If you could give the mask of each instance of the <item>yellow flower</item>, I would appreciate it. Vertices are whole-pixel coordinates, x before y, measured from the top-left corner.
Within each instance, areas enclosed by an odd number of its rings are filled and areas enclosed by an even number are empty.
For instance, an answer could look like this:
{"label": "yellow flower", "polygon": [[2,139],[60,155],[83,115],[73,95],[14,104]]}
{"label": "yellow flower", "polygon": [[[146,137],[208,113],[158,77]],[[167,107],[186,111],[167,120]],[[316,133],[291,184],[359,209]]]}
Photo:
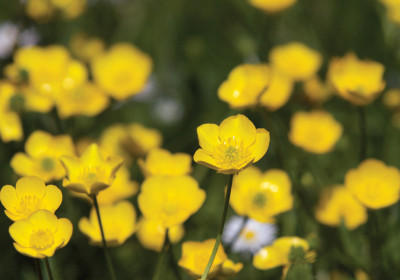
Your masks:
{"label": "yellow flower", "polygon": [[33,86],[27,85],[28,86],[23,86],[21,87],[19,92],[18,93],[14,98],[15,98],[22,103],[24,109],[35,112],[46,113],[50,112],[54,105],[54,101],[52,97],[50,96],[44,95],[39,93]]}
{"label": "yellow flower", "polygon": [[243,64],[234,68],[230,73],[227,80],[221,84],[218,90],[218,97],[229,104],[233,108],[240,108],[258,105],[259,96],[265,92],[270,82],[270,68],[265,64]]}
{"label": "yellow flower", "polygon": [[64,91],[60,94],[55,97],[57,109],[58,113],[61,118],[67,118],[75,115],[94,116],[100,113],[107,107],[109,103],[109,99],[102,90],[93,83],[88,82],[79,87],[69,90]]}
{"label": "yellow flower", "polygon": [[390,109],[391,109],[395,110],[400,108],[400,89],[396,88],[395,89],[391,89],[384,93],[383,100],[384,105]]}
{"label": "yellow flower", "polygon": [[138,201],[139,207],[142,212],[143,216],[147,218],[161,221],[163,226],[167,228],[176,225],[181,224],[185,221],[200,208],[204,201],[206,196],[204,191],[198,187],[198,182],[189,176],[185,175],[184,176],[172,177],[158,176],[148,177],[143,183],[141,187],[141,192],[138,197]]}
{"label": "yellow flower", "polygon": [[334,148],[334,146],[341,137],[343,129],[340,123],[337,122],[329,112],[318,110],[307,112],[297,112],[292,116],[289,136],[289,140],[295,145],[311,153],[322,154],[329,152]]}
{"label": "yellow flower", "polygon": [[298,1],[296,0],[249,0],[250,4],[254,6],[267,12],[271,12],[271,13],[280,11],[285,9],[293,5]]}
{"label": "yellow flower", "polygon": [[111,96],[119,100],[125,99],[139,93],[144,87],[152,70],[152,61],[150,57],[131,44],[125,43],[119,43],[112,46],[110,50],[92,60],[91,66],[94,78],[95,81]]}
{"label": "yellow flower", "polygon": [[83,33],[77,33],[71,38],[70,42],[70,46],[73,54],[81,60],[85,62],[90,62],[94,58],[103,53],[105,47],[103,41],[99,38],[94,37],[90,37]]}
{"label": "yellow flower", "polygon": [[155,148],[150,151],[145,160],[141,159],[138,160],[138,163],[142,171],[145,176],[156,176],[158,175],[175,176],[185,175],[191,172],[191,162],[192,160],[190,154],[179,153],[173,154],[166,150],[158,148]]}
{"label": "yellow flower", "polygon": [[[166,229],[162,224],[162,222],[157,220],[150,220],[143,217],[139,222],[138,226],[137,237],[139,241],[145,248],[159,252],[161,251],[165,237]],[[176,243],[180,241],[184,235],[185,231],[183,225],[179,224],[180,225],[171,226],[168,230],[168,236],[171,243]]]}
{"label": "yellow flower", "polygon": [[[178,262],[178,265],[184,269],[189,275],[196,279],[201,277],[205,269],[209,259],[215,243],[215,239],[209,239],[202,242],[190,241],[184,242],[182,245],[182,254],[181,258]],[[220,244],[217,251],[215,258],[207,278],[211,279],[217,275],[220,270],[223,263],[227,258],[227,257],[221,244]]]}
{"label": "yellow flower", "polygon": [[[112,205],[100,205],[100,214],[105,237],[106,241],[109,246],[115,246],[123,244],[136,230],[136,212],[132,204],[127,201],[122,201]],[[88,236],[92,245],[102,246],[102,240],[101,233],[95,209],[92,208],[89,219],[85,217],[80,219],[78,226],[81,232]]]}
{"label": "yellow flower", "polygon": [[231,197],[230,203],[235,212],[240,215],[249,217],[260,222],[271,222],[273,216],[289,210],[293,207],[293,198],[291,192],[291,182],[288,174],[284,171],[277,169],[272,169],[267,171],[263,174],[256,166],[251,166],[234,177],[233,181]]}
{"label": "yellow flower", "polygon": [[56,6],[63,14],[67,19],[72,19],[77,17],[83,13],[85,11],[86,5],[87,0],[51,0],[54,6]]}
{"label": "yellow flower", "polygon": [[240,114],[239,115],[230,117],[224,120],[219,126],[215,124],[204,124],[198,127],[197,131],[199,142],[201,148],[197,150],[194,156],[194,161],[216,170],[220,173],[229,174],[237,173],[251,164],[256,162],[262,158],[268,149],[270,139],[269,132],[262,128],[256,129],[254,125],[248,118]]}
{"label": "yellow flower", "polygon": [[301,43],[297,42],[292,42],[287,44],[275,47],[271,51],[269,57],[270,57],[271,65],[278,71],[292,79],[298,81],[302,81],[310,78],[316,74],[320,67],[322,63],[322,58],[321,54],[314,50]]}
{"label": "yellow flower", "polygon": [[365,223],[367,219],[367,212],[365,208],[344,186],[336,186],[332,188],[325,189],[320,200],[318,208],[316,210],[315,215],[317,220],[322,223],[331,226],[339,226],[343,218],[345,224],[348,229],[352,230],[356,228],[360,225]]}
{"label": "yellow flower", "polygon": [[332,91],[330,86],[321,81],[319,77],[315,76],[311,78],[304,81],[303,85],[303,89],[306,96],[309,101],[316,103],[322,103],[329,99],[332,95]]}
{"label": "yellow flower", "polygon": [[125,128],[127,135],[128,136],[124,142],[125,148],[131,152],[135,156],[143,156],[148,153],[151,149],[156,148],[161,146],[162,142],[162,134],[158,130],[154,129],[150,129],[145,127],[140,124],[136,123],[132,123]]}
{"label": "yellow flower", "polygon": [[243,263],[234,263],[232,260],[228,259],[223,262],[219,272],[217,276],[217,279],[222,280],[228,279],[235,276],[243,267]]}
{"label": "yellow flower", "polygon": [[128,141],[128,137],[127,126],[120,124],[114,124],[114,125],[107,127],[102,133],[99,140],[99,146],[103,156],[117,155],[124,158],[124,163],[130,164],[132,160],[129,154],[127,154],[124,148],[124,144]]}
{"label": "yellow flower", "polygon": [[46,21],[52,16],[54,12],[54,8],[51,4],[49,0],[28,0],[26,3],[25,8],[26,12],[29,17],[33,19],[42,21]]}
{"label": "yellow flower", "polygon": [[260,97],[260,104],[265,107],[270,111],[274,111],[280,108],[287,103],[292,93],[293,89],[293,81],[287,77],[283,75],[277,71],[273,70],[270,83],[268,87]]}
{"label": "yellow flower", "polygon": [[370,60],[359,60],[354,53],[348,53],[342,58],[336,57],[331,60],[328,71],[328,78],[340,96],[356,105],[367,105],[373,101],[385,87],[385,81],[383,80],[384,66],[380,63]]}
{"label": "yellow flower", "polygon": [[400,171],[395,167],[386,166],[385,163],[379,160],[373,159],[367,159],[360,164],[356,169],[352,169],[348,171],[345,177],[345,185],[350,192],[363,204],[368,208],[377,209],[389,206],[394,204],[399,200],[400,182]]}
{"label": "yellow flower", "polygon": [[52,257],[57,249],[64,247],[69,241],[72,235],[73,227],[71,222],[65,218],[58,219],[54,214],[47,210],[38,210],[31,215],[26,219],[17,221],[9,227],[9,232],[14,241],[14,248],[20,253],[27,256],[35,258],[41,258]]}
{"label": "yellow flower", "polygon": [[257,252],[253,259],[253,265],[257,268],[261,270],[265,270],[280,266],[291,264],[289,258],[292,247],[301,247],[306,252],[306,256],[312,261],[314,261],[310,258],[316,256],[315,255],[314,251],[309,251],[309,245],[307,241],[298,237],[295,236],[291,237],[283,237],[276,239],[272,245],[264,247]]}
{"label": "yellow flower", "polygon": [[10,164],[16,174],[23,176],[36,176],[47,182],[60,179],[65,176],[65,171],[59,159],[62,155],[71,156],[75,156],[74,147],[71,137],[68,135],[53,136],[46,132],[42,131],[34,131],[28,138],[25,144],[25,148],[26,154],[21,152],[14,155]]}
{"label": "yellow flower", "polygon": [[115,174],[124,161],[118,157],[111,157],[104,159],[101,155],[97,144],[91,144],[79,158],[68,156],[61,157],[61,161],[65,168],[67,175],[63,182],[63,186],[77,192],[85,193],[89,195],[97,195],[100,191],[109,187],[114,181]]}
{"label": "yellow flower", "polygon": [[16,113],[12,112],[8,112],[0,111],[0,135],[2,142],[18,141],[22,139],[23,135],[22,125],[19,117]]}
{"label": "yellow flower", "polygon": [[43,209],[47,210],[53,213],[58,209],[62,201],[62,193],[55,185],[47,185],[40,179],[36,177],[23,177],[17,181],[15,188],[10,185],[3,186],[0,193],[0,199],[5,209],[5,213],[10,219],[14,221],[26,219],[33,213],[38,210]]}

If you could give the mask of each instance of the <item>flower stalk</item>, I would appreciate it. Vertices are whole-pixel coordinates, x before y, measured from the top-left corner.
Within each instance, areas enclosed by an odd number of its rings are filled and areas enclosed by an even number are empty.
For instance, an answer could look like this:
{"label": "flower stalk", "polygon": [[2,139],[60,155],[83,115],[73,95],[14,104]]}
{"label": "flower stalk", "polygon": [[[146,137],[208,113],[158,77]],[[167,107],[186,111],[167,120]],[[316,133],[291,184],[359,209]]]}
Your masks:
{"label": "flower stalk", "polygon": [[37,273],[38,277],[39,280],[43,280],[43,277],[41,268],[40,264],[39,259],[35,258],[34,257],[35,269]]}
{"label": "flower stalk", "polygon": [[206,267],[201,279],[202,280],[206,280],[209,272],[211,268],[220,244],[227,214],[229,203],[231,192],[234,174],[230,174],[229,177],[228,185],[225,198],[223,211],[222,214],[218,231],[214,247],[209,260]]}
{"label": "flower stalk", "polygon": [[48,258],[44,258],[44,260],[48,276],[49,280],[54,280],[51,268],[49,262]]}
{"label": "flower stalk", "polygon": [[167,227],[165,234],[165,236],[161,253],[160,253],[156,267],[155,272],[153,276],[152,280],[159,280],[162,270],[164,257],[166,253],[170,246],[168,235],[168,229]]}
{"label": "flower stalk", "polygon": [[106,241],[102,224],[101,219],[98,202],[97,199],[97,195],[92,195],[94,205],[98,219],[98,221],[101,233],[103,246],[104,252],[108,267],[111,279],[114,280],[116,280],[115,272],[113,266],[110,255],[109,254],[107,245]]}

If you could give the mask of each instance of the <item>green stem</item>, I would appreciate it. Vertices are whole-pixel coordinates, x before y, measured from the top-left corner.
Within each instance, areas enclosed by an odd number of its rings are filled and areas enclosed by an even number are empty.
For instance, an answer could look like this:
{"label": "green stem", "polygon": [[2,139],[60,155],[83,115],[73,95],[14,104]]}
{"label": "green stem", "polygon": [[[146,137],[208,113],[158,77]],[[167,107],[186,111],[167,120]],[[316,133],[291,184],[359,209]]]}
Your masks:
{"label": "green stem", "polygon": [[48,258],[44,258],[44,261],[46,266],[47,272],[49,279],[50,280],[54,280],[53,276],[49,262]]}
{"label": "green stem", "polygon": [[[173,244],[169,243],[170,244],[169,255],[170,265],[171,263],[172,268],[177,280],[182,280],[182,278],[180,274],[179,269],[175,260],[175,258],[172,249],[172,245]],[[168,242],[170,242],[169,240],[168,238]]]}
{"label": "green stem", "polygon": [[37,273],[38,277],[39,280],[43,280],[43,277],[41,268],[40,264],[39,259],[35,258],[34,257],[35,269]]}
{"label": "green stem", "polygon": [[160,254],[157,263],[154,275],[153,276],[152,280],[156,280],[160,279],[161,271],[162,273],[163,262],[165,254],[169,247],[168,229],[166,229],[165,236],[161,253]]}
{"label": "green stem", "polygon": [[92,196],[94,203],[94,205],[98,219],[98,221],[101,233],[103,246],[104,252],[108,267],[111,279],[114,280],[116,280],[116,278],[110,255],[109,254],[105,236],[101,220],[100,212],[96,194]]}
{"label": "green stem", "polygon": [[231,174],[229,177],[228,185],[225,198],[223,212],[221,218],[219,227],[216,239],[213,250],[207,265],[203,274],[201,280],[206,280],[209,272],[211,268],[218,249],[221,242],[222,233],[223,231],[226,218],[229,204],[230,197],[232,186],[233,178],[234,174]]}

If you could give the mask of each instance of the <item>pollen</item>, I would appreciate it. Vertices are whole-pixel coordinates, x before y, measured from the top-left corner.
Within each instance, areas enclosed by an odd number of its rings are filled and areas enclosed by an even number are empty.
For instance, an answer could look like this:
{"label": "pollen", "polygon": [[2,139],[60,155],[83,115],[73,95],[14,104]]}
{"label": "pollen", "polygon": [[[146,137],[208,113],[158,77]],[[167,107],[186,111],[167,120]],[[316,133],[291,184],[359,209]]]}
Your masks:
{"label": "pollen", "polygon": [[232,168],[239,169],[247,165],[252,160],[251,153],[246,146],[244,146],[242,141],[239,140],[234,137],[229,138],[218,146],[215,153],[214,158],[217,163],[224,168]]}
{"label": "pollen", "polygon": [[32,247],[36,250],[40,251],[45,250],[53,246],[54,240],[54,234],[48,229],[40,229],[38,230],[33,232],[30,237],[30,243]]}

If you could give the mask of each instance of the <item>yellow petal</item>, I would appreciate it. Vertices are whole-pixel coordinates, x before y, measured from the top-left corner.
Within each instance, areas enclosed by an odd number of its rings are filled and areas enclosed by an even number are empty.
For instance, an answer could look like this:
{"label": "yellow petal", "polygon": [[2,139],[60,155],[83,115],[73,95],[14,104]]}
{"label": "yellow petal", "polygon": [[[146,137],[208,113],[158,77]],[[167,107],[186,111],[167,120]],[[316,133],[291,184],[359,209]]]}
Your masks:
{"label": "yellow petal", "polygon": [[10,163],[10,164],[16,174],[24,176],[31,175],[31,176],[35,174],[35,167],[33,161],[23,153],[18,153],[13,156],[13,157]]}
{"label": "yellow petal", "polygon": [[2,187],[0,194],[0,198],[1,202],[6,209],[13,209],[20,205],[20,201],[16,193],[16,191],[14,187],[10,185],[6,185]]}
{"label": "yellow petal", "polygon": [[104,161],[102,157],[101,156],[98,145],[94,143],[93,143],[85,150],[81,157],[81,160],[86,163],[99,163]]}
{"label": "yellow petal", "polygon": [[16,113],[12,112],[1,112],[0,115],[0,134],[1,138],[4,142],[15,141],[21,140],[23,136],[23,131],[20,119],[19,117]]}
{"label": "yellow petal", "polygon": [[17,251],[22,254],[30,257],[37,258],[45,258],[46,256],[33,249],[28,247],[24,247],[20,245],[17,243],[13,243],[14,246]]}
{"label": "yellow petal", "polygon": [[45,189],[46,193],[41,202],[41,208],[46,209],[54,213],[55,210],[58,209],[61,204],[62,200],[62,193],[56,186],[52,185],[47,185]]}
{"label": "yellow petal", "polygon": [[29,222],[30,222],[35,226],[39,228],[46,228],[53,232],[57,231],[58,225],[58,220],[56,216],[54,214],[47,210],[39,210],[35,212],[29,217]]}
{"label": "yellow petal", "polygon": [[280,266],[285,264],[285,258],[279,250],[271,246],[267,246],[259,250],[256,254],[253,259],[253,266],[261,270],[267,270],[275,267]]}
{"label": "yellow petal", "polygon": [[25,150],[28,155],[34,158],[38,158],[39,157],[47,151],[49,147],[52,142],[52,137],[49,133],[42,131],[38,130],[38,131],[33,132],[28,138],[25,144]]}
{"label": "yellow petal", "polygon": [[21,221],[17,221],[10,226],[9,231],[10,234],[14,241],[22,246],[26,247],[30,246],[30,240],[29,238],[31,234],[36,228],[34,224],[27,220],[19,220]]}
{"label": "yellow petal", "polygon": [[193,158],[195,162],[202,164],[210,168],[215,170],[219,170],[220,168],[213,158],[202,149],[198,149],[195,153]]}
{"label": "yellow petal", "polygon": [[268,149],[270,141],[270,133],[266,130],[262,128],[258,128],[256,131],[256,139],[255,143],[251,146],[251,148],[254,158],[254,162],[256,162],[264,156]]}
{"label": "yellow petal", "polygon": [[64,247],[69,241],[72,235],[73,229],[73,227],[71,221],[65,218],[60,218],[62,219],[58,219],[58,228],[55,234],[54,238],[54,242],[56,245],[57,249],[60,248]]}
{"label": "yellow petal", "polygon": [[212,154],[216,146],[217,147],[220,143],[220,141],[218,137],[219,131],[219,127],[215,124],[207,124],[209,123],[201,125],[197,129],[197,133],[200,147],[203,148],[206,153],[211,154]]}
{"label": "yellow petal", "polygon": [[18,180],[16,184],[16,190],[17,194],[19,197],[30,196],[34,196],[40,199],[44,198],[45,192],[45,185],[44,181],[36,177],[30,176],[28,177],[24,177]]}
{"label": "yellow petal", "polygon": [[222,142],[228,139],[233,138],[239,140],[243,142],[246,147],[254,143],[256,139],[256,129],[253,123],[244,115],[239,114],[236,116],[232,116],[226,119],[220,124],[219,131],[219,137]]}

